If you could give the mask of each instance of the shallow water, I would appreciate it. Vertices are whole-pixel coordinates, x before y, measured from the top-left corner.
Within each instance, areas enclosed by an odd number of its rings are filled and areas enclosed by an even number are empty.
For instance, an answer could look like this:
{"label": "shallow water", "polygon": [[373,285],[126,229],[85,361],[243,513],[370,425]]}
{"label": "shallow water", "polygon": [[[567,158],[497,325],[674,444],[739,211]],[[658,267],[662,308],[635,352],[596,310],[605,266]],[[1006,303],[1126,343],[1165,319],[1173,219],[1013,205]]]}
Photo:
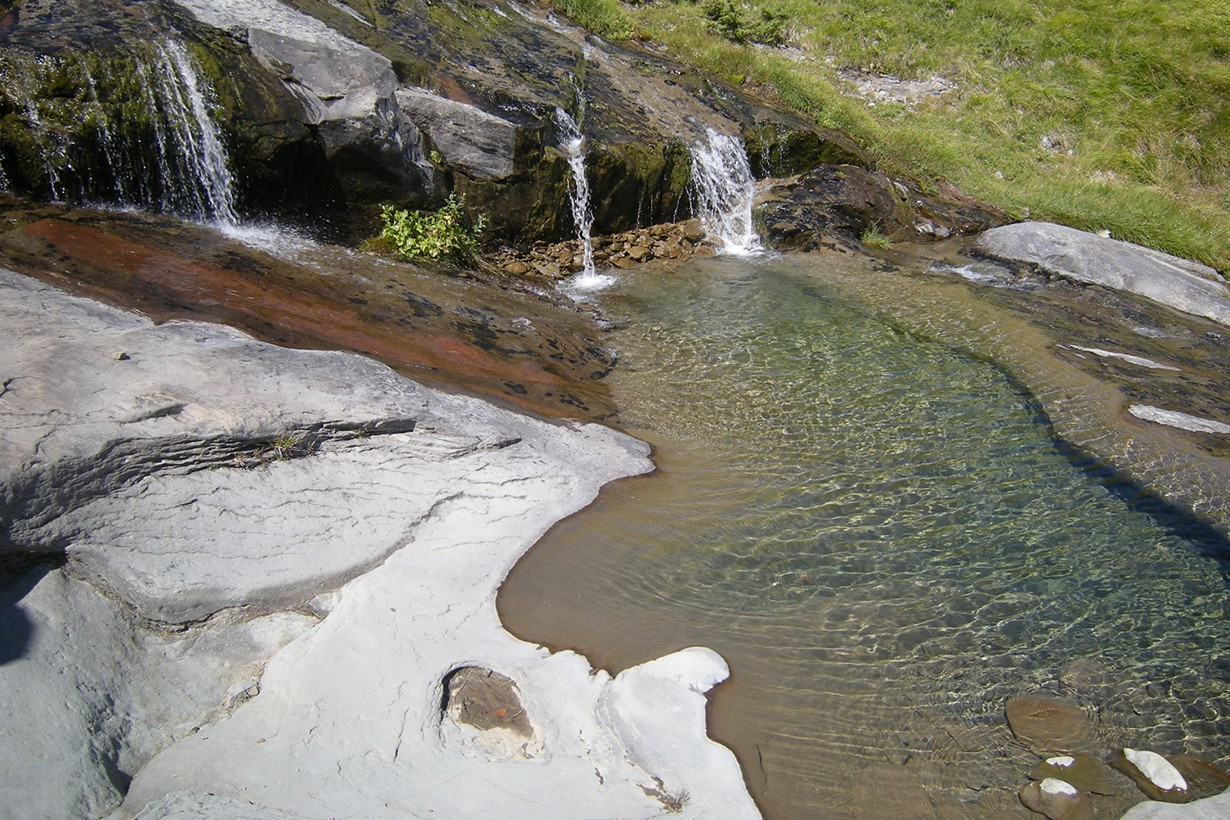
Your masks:
{"label": "shallow water", "polygon": [[[1227,584],[1198,528],[1128,501],[1122,487],[1058,442],[1039,402],[978,350],[989,332],[982,326],[960,345],[917,336],[872,307],[909,297],[881,272],[862,293],[848,284],[871,268],[796,259],[693,262],[674,274],[629,274],[598,298],[622,361],[613,382],[626,427],[655,445],[658,474],[616,484],[589,510],[560,525],[519,563],[500,593],[501,618],[515,635],[556,648],[575,648],[612,672],[693,643],[711,646],[729,660],[733,675],[713,695],[712,734],[735,750],[758,804],[769,817],[1029,816],[1014,796],[1038,758],[1014,741],[1002,715],[1008,697],[1038,690],[1075,698],[1093,719],[1105,749],[1126,745],[1226,762],[1230,732],[1230,635],[1224,626]],[[1140,797],[1126,787],[1121,797],[1099,798],[1098,815],[1114,816]]]}

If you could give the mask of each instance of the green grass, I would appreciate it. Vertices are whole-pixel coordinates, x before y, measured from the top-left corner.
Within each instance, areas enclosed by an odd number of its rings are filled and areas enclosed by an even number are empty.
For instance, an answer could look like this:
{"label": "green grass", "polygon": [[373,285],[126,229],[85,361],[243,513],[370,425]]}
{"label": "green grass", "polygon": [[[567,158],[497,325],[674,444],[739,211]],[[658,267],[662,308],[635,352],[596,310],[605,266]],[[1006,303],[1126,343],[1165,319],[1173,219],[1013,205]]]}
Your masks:
{"label": "green grass", "polygon": [[[612,0],[556,0],[556,5],[582,24],[612,38],[651,38],[703,70],[774,97],[822,125],[844,128],[868,148],[887,171],[945,180],[1012,213],[1098,230],[1230,270],[1230,0],[871,0],[735,0],[749,24],[741,29],[725,2],[721,25],[715,25],[712,1],[658,0],[635,6]],[[839,90],[839,69],[918,79],[940,76],[956,84],[956,90],[910,109],[900,105],[872,106]],[[735,40],[758,31],[755,22],[785,18],[788,50]],[[1043,137],[1062,144],[1059,150],[1043,148]]]}

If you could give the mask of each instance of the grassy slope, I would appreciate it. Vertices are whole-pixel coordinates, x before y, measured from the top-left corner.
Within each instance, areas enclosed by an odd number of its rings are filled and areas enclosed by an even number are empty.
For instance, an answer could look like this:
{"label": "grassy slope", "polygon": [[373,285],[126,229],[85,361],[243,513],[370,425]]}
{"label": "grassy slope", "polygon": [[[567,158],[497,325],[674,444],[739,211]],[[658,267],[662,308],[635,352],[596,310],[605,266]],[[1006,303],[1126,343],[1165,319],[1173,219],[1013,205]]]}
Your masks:
{"label": "grassy slope", "polygon": [[[689,0],[659,0],[635,7],[612,0],[555,0],[556,5],[583,25],[614,38],[633,36],[652,39],[703,70],[767,91],[822,124],[844,128],[875,153],[884,167],[928,179],[944,179],[1015,214],[1098,230],[1230,270],[1230,0],[906,0],[746,0],[740,13],[752,22],[761,8],[785,15],[788,50],[736,43],[710,30],[703,5]],[[871,106],[839,92],[838,68],[883,73],[908,78],[944,77],[956,84],[956,90],[911,110],[895,105]],[[1063,144],[1060,150],[1042,148],[1043,136]]]}

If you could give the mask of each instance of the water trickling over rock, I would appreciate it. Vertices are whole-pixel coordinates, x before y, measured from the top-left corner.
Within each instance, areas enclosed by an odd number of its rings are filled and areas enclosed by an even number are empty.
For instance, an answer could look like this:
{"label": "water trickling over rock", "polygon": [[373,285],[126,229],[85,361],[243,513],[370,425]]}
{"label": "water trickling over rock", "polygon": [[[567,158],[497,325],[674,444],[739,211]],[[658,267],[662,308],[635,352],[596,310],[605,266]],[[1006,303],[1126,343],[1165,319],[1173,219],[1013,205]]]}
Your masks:
{"label": "water trickling over rock", "polygon": [[720,242],[720,252],[735,255],[747,255],[760,251],[762,246],[753,225],[754,179],[743,142],[737,137],[718,133],[710,127],[705,141],[697,141],[692,146],[691,192],[695,198],[694,212],[701,220],[708,235]]}
{"label": "water trickling over rock", "polygon": [[6,54],[0,65],[3,89],[0,93],[0,110],[8,114],[0,157],[0,180],[4,187],[55,200],[78,203],[97,202],[174,213],[189,219],[237,224],[234,188],[221,135],[211,116],[213,91],[198,73],[184,45],[173,40],[131,55],[109,57],[83,51],[35,58],[16,53]]}
{"label": "water trickling over rock", "polygon": [[556,107],[554,119],[559,132],[559,147],[567,160],[571,171],[570,200],[572,214],[582,248],[583,259],[581,272],[574,281],[574,286],[584,290],[602,287],[611,281],[611,277],[598,275],[595,268],[591,234],[593,223],[593,216],[590,204],[590,190],[586,173],[584,137],[575,119],[561,108]]}

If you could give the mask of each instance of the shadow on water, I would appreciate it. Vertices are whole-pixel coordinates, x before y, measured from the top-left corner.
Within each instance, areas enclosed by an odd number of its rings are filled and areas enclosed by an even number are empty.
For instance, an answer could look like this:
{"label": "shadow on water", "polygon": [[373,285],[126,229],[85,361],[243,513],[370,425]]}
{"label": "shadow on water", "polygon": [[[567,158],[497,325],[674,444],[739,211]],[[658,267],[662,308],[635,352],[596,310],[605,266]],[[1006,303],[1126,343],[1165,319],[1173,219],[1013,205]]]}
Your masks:
{"label": "shadow on water", "polygon": [[1190,543],[1197,554],[1216,561],[1223,577],[1230,586],[1230,538],[1191,510],[1169,503],[1138,483],[1118,472],[1104,461],[1056,436],[1053,440],[1056,451],[1083,473],[1131,510],[1146,515],[1166,532]]}
{"label": "shadow on water", "polygon": [[33,641],[35,625],[21,606],[21,602],[38,583],[50,572],[64,565],[64,556],[56,556],[53,560],[41,555],[37,560],[23,556],[15,560],[11,559],[0,563],[0,666],[22,659]]}
{"label": "shadow on water", "polygon": [[1167,533],[1190,543],[1198,555],[1216,561],[1223,579],[1230,585],[1230,537],[1191,510],[1169,502],[1117,470],[1105,460],[1063,439],[1056,431],[1050,416],[1028,386],[1009,369],[992,358],[964,348],[954,348],[957,352],[999,372],[1028,409],[1035,423],[1047,430],[1055,452],[1094,483],[1100,486],[1129,510],[1146,516]]}

